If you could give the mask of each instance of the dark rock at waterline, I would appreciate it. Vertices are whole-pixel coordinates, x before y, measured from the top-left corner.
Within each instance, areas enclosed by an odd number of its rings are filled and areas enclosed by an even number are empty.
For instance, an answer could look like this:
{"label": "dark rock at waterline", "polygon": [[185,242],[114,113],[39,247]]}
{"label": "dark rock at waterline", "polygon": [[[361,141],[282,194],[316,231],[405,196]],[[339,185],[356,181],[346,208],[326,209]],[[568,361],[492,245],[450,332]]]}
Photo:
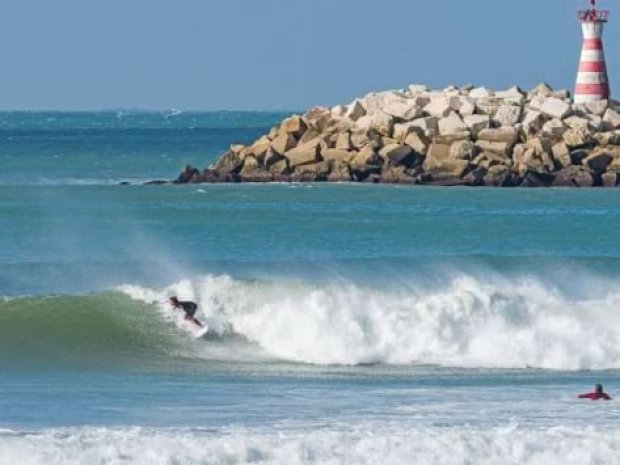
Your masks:
{"label": "dark rock at waterline", "polygon": [[143,186],[144,185],[166,185],[171,184],[171,182],[167,180],[149,180],[151,181],[144,182]]}

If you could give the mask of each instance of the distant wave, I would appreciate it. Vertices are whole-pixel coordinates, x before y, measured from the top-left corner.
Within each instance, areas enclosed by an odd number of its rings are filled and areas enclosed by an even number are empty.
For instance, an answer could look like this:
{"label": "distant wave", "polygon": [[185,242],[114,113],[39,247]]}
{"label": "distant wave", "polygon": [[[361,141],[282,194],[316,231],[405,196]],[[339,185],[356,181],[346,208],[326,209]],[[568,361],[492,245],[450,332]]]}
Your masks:
{"label": "distant wave", "polygon": [[175,463],[187,465],[208,464],[237,464],[260,463],[273,465],[296,464],[356,464],[361,465],[383,463],[394,465],[415,463],[421,465],[507,464],[524,465],[588,465],[617,463],[620,446],[620,430],[575,429],[566,427],[544,428],[539,429],[511,427],[492,429],[482,429],[469,427],[449,428],[421,428],[402,425],[370,424],[354,424],[339,430],[331,429],[292,431],[234,429],[224,432],[193,430],[170,430],[85,428],[53,430],[31,433],[0,431],[0,462],[4,464],[34,465],[95,463],[102,464],[118,464]]}

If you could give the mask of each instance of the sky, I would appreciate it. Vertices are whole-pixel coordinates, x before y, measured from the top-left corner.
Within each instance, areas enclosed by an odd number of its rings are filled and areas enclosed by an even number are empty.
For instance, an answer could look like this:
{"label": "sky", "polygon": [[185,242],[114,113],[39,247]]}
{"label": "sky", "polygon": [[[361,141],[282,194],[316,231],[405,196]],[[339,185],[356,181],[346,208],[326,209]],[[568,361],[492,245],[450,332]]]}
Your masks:
{"label": "sky", "polygon": [[[581,34],[575,11],[588,5],[588,0],[427,0],[104,0],[1,0],[0,5],[0,110],[98,110],[123,108],[153,110],[301,110],[316,105],[333,105],[347,102],[370,91],[403,88],[414,82],[438,87],[471,83],[499,89],[517,85],[527,89],[544,80],[558,88],[572,88],[579,57]],[[610,0],[599,0],[600,7],[612,9],[604,40],[612,89],[620,91],[620,5]]]}

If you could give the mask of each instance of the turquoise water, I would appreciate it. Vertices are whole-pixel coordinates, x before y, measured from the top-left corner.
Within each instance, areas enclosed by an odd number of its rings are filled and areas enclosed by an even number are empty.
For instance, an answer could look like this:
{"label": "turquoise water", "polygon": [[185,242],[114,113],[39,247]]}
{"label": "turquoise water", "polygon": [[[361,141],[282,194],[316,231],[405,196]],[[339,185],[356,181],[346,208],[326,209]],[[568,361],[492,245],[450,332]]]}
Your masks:
{"label": "turquoise water", "polygon": [[[620,196],[613,190],[431,188],[365,185],[284,185],[118,186],[118,182],[174,177],[185,162],[204,167],[231,143],[251,141],[280,119],[282,114],[209,113],[187,114],[113,112],[109,113],[0,113],[0,369],[0,462],[4,464],[127,463],[166,464],[257,463],[608,464],[620,461],[619,409],[615,403],[597,404],[576,401],[575,395],[602,381],[613,397],[620,391],[620,246],[614,235],[620,228]],[[196,340],[191,328],[165,304],[171,294],[200,303],[199,318],[211,327],[207,336]]]}

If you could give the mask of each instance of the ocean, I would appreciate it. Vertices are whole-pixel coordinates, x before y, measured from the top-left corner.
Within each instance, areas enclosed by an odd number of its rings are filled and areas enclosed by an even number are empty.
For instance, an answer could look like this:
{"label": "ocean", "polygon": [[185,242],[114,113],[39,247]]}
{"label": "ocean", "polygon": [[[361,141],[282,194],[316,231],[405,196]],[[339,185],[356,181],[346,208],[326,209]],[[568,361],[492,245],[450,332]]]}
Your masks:
{"label": "ocean", "polygon": [[[206,464],[560,465],[620,464],[620,408],[617,401],[602,403],[578,400],[577,395],[602,382],[612,397],[620,394],[620,196],[616,190],[446,188],[405,186],[315,184],[142,186],[143,181],[174,178],[186,163],[204,168],[232,143],[250,143],[286,115],[278,113],[206,113],[113,111],[93,113],[0,113],[0,465],[121,464],[185,465]],[[199,303],[198,317],[211,331],[201,339],[166,302],[171,295]]]}

